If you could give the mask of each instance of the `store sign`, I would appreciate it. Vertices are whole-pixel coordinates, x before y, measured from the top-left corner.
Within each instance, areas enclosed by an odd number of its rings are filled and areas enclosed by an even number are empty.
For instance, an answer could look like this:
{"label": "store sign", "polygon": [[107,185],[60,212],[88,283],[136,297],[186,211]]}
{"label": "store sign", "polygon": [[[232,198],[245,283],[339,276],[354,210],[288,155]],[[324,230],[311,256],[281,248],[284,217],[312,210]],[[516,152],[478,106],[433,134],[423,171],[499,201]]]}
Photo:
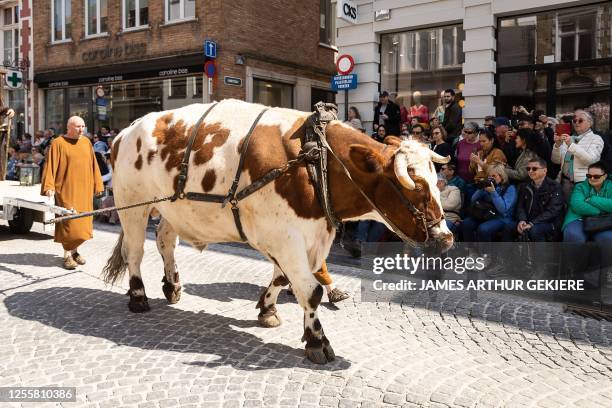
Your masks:
{"label": "store sign", "polygon": [[237,77],[224,76],[224,84],[234,86],[242,86],[242,79]]}
{"label": "store sign", "polygon": [[18,89],[22,88],[23,84],[23,76],[22,72],[14,70],[8,70],[6,73],[5,77],[5,81],[8,88],[13,89]]}
{"label": "store sign", "polygon": [[338,0],[337,5],[337,16],[341,19],[349,23],[354,24],[356,23],[358,14],[357,13],[357,5],[353,1],[347,0]]}
{"label": "store sign", "polygon": [[82,52],[81,57],[83,62],[101,62],[112,61],[127,58],[132,58],[145,56],[147,49],[147,43],[127,43],[122,46],[108,47],[86,51]]}

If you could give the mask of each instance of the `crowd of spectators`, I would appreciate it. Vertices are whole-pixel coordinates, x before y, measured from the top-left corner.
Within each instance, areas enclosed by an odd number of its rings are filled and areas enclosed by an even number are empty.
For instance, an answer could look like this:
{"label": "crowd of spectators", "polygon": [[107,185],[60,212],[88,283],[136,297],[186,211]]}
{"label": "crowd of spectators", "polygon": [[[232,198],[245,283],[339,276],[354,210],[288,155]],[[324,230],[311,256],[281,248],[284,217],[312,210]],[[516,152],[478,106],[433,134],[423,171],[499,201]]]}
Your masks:
{"label": "crowd of spectators", "polygon": [[[593,116],[586,110],[578,108],[573,113],[553,118],[545,115],[543,111],[529,110],[522,106],[515,106],[508,117],[486,117],[483,125],[469,121],[464,121],[453,91],[448,89],[444,94],[444,105],[428,120],[408,115],[391,100],[387,92],[381,93],[379,102],[374,111],[373,138],[382,142],[388,134],[418,140],[428,145],[438,154],[452,157],[449,164],[436,164],[439,188],[447,225],[458,241],[471,242],[553,241],[580,242],[592,241],[612,243],[612,182],[607,175],[612,174],[612,133],[595,130]],[[380,223],[366,221],[350,226],[346,248],[355,256],[359,256],[362,242],[393,240],[398,239]]]}

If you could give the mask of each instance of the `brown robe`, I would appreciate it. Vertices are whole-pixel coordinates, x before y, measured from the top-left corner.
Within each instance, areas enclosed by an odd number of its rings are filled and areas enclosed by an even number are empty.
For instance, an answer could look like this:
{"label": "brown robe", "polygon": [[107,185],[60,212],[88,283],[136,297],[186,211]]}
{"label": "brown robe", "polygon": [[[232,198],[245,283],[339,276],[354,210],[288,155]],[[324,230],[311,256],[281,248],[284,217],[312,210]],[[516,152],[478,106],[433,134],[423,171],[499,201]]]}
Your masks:
{"label": "brown robe", "polygon": [[[73,208],[79,213],[93,210],[93,196],[104,191],[103,183],[91,143],[86,137],[82,136],[78,139],[71,139],[64,137],[59,137],[52,142],[46,161],[41,187],[41,194],[45,196],[47,191],[54,190],[55,194],[56,205],[69,209]],[[93,237],[93,217],[85,217],[79,219],[62,222],[55,225],[55,242],[61,243],[65,250],[73,250],[85,241]]]}

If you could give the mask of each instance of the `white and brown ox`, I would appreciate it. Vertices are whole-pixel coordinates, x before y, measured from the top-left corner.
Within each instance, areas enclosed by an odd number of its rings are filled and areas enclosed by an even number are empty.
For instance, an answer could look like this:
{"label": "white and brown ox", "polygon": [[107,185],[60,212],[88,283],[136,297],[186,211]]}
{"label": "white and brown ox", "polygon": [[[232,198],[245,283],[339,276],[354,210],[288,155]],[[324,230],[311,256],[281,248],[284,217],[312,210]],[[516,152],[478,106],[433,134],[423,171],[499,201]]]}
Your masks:
{"label": "white and brown ox", "polygon": [[[332,361],[334,354],[316,313],[324,291],[313,276],[327,257],[336,232],[325,217],[304,164],[292,168],[282,176],[238,204],[243,229],[250,245],[258,250],[274,264],[273,280],[261,296],[259,322],[270,327],[281,324],[274,305],[281,288],[290,282],[300,306],[304,309],[304,337],[307,358],[317,363]],[[445,225],[433,162],[448,161],[417,142],[401,142],[395,137],[387,144],[378,143],[366,135],[338,121],[327,124],[326,135],[330,146],[363,191],[403,233],[417,241],[429,239],[448,249],[453,243],[452,235]],[[104,272],[106,281],[113,282],[120,278],[127,267],[129,271],[129,309],[133,312],[149,311],[140,269],[148,217],[154,208],[163,216],[157,232],[157,247],[164,261],[164,293],[171,304],[179,300],[181,287],[175,264],[174,251],[178,236],[202,251],[208,243],[241,241],[230,206],[185,200],[120,211],[122,234]],[[195,104],[174,110],[148,114],[120,133],[114,142],[112,150],[114,195],[116,204],[122,206],[171,195],[177,186],[179,169],[191,130],[209,105]],[[243,139],[264,106],[233,100],[224,100],[214,107],[198,130],[190,160],[186,191],[227,195],[237,169]],[[305,133],[305,123],[310,113],[272,107],[265,113],[255,128],[247,150],[239,190],[257,180],[272,169],[281,167],[299,154]],[[329,155],[329,183],[333,211],[342,220],[383,220],[347,177],[339,164]],[[426,215],[429,229],[409,211],[398,196],[398,192]]]}

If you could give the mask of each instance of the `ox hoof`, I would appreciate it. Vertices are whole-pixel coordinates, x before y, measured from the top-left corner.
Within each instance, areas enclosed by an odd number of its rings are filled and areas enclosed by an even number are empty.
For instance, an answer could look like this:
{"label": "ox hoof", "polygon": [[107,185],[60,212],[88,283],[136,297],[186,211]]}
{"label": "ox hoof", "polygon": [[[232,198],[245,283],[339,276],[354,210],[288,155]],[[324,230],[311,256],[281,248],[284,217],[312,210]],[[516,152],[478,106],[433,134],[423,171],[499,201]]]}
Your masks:
{"label": "ox hoof", "polygon": [[128,305],[129,310],[134,313],[143,313],[149,311],[150,309],[146,296],[143,296],[139,297],[131,297],[129,302]]}
{"label": "ox hoof", "polygon": [[335,358],[335,354],[327,338],[323,337],[322,341],[318,342],[318,346],[312,346],[306,345],[305,350],[306,357],[312,362],[316,364],[324,364],[333,361]]}
{"label": "ox hoof", "polygon": [[162,288],[164,294],[169,304],[176,304],[180,300],[181,296],[182,287],[178,284],[174,284],[165,282]]}
{"label": "ox hoof", "polygon": [[272,328],[280,326],[282,323],[282,321],[280,317],[277,313],[275,313],[271,315],[261,315],[261,313],[258,317],[258,321],[261,326],[267,328]]}

